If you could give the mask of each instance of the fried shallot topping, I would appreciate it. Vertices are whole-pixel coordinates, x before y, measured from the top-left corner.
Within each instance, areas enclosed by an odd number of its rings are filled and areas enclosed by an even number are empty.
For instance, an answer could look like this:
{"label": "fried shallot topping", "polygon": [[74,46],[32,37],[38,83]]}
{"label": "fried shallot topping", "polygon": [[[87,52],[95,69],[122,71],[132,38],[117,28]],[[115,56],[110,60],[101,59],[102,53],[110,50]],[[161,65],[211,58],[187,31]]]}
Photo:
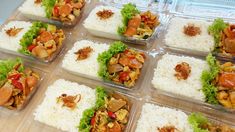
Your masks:
{"label": "fried shallot topping", "polygon": [[107,19],[111,17],[114,13],[110,10],[102,10],[104,11],[100,11],[96,13],[98,17],[99,15],[100,19]]}
{"label": "fried shallot topping", "polygon": [[176,73],[174,74],[178,80],[182,80],[180,79],[186,80],[191,72],[191,68],[189,64],[185,62],[183,62],[181,63],[176,65],[175,69]]}
{"label": "fried shallot topping", "polygon": [[81,100],[81,95],[80,94],[73,96],[65,94],[62,94],[62,95],[58,97],[58,102],[63,102],[63,106],[65,106],[71,109],[74,109],[79,101]]}
{"label": "fried shallot topping", "polygon": [[185,34],[192,37],[193,36],[200,35],[201,31],[200,27],[197,27],[193,24],[189,24],[186,26],[184,26],[184,34]]}
{"label": "fried shallot topping", "polygon": [[39,4],[43,1],[41,0],[34,0],[35,5],[36,4]]}
{"label": "fried shallot topping", "polygon": [[157,128],[159,132],[175,132],[176,128],[173,126],[165,126],[161,128]]}
{"label": "fried shallot topping", "polygon": [[85,48],[80,49],[76,52],[75,53],[77,56],[77,60],[83,60],[89,57],[90,53],[94,50],[89,46],[87,47],[83,47]]}
{"label": "fried shallot topping", "polygon": [[16,36],[23,28],[18,28],[14,27],[12,28],[11,28],[7,30],[5,30],[6,34],[12,37]]}

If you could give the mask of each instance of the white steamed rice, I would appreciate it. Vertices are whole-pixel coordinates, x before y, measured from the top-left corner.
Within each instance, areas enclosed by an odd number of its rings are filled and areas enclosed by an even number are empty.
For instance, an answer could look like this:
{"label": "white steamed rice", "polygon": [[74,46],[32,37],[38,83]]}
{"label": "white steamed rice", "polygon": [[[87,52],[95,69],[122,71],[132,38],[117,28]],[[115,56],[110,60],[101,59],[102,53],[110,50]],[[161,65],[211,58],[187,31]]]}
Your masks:
{"label": "white steamed rice", "polygon": [[[178,48],[187,49],[205,52],[209,52],[209,51],[213,50],[214,45],[214,41],[212,36],[208,34],[208,28],[211,23],[206,21],[200,20],[191,19],[187,19],[176,17],[170,21],[170,25],[167,31],[165,38],[166,45],[171,46],[169,47],[174,47]],[[191,37],[184,34],[184,26],[186,26],[190,23],[191,24],[193,24],[201,29],[201,33],[202,34]]]}
{"label": "white steamed rice", "polygon": [[46,13],[44,8],[41,3],[39,4],[35,4],[34,1],[36,0],[27,0],[22,4],[23,5],[19,7],[19,10],[22,14],[29,15],[33,16],[46,17]]}
{"label": "white steamed rice", "polygon": [[[99,65],[97,59],[99,53],[101,53],[107,50],[108,50],[109,46],[110,45],[97,43],[87,40],[82,40],[75,43],[73,48],[70,50],[68,52],[65,56],[63,60],[62,65],[63,68],[72,72],[89,76],[93,77],[98,78],[97,71],[98,73]],[[80,49],[90,46],[93,50],[88,58],[84,60],[77,60],[77,55],[74,53],[76,52]]]}
{"label": "white steamed rice", "polygon": [[[186,96],[192,98],[203,101],[205,97],[201,89],[202,85],[200,79],[202,71],[209,68],[209,67],[205,61],[191,57],[178,56],[174,55],[165,54],[162,58],[158,63],[157,66],[154,71],[154,76],[152,80],[152,83],[155,88],[163,90],[167,92],[174,93],[174,94]],[[186,80],[179,80],[173,75],[176,73],[174,67],[178,64],[183,63],[181,62],[185,62],[189,64],[191,68],[191,72],[189,76]]]}
{"label": "white steamed rice", "polygon": [[[45,97],[43,101],[37,108],[34,114],[35,118],[34,119],[38,121],[57,128],[62,130],[64,131],[77,132],[78,130],[77,126],[78,126],[82,117],[84,111],[94,106],[96,101],[96,94],[95,89],[92,89],[89,87],[61,79],[55,81],[53,85],[49,86],[45,94]],[[66,107],[62,107],[62,103],[57,103],[57,97],[61,96],[61,94],[74,95],[81,94],[81,99],[74,110],[72,110]]]}
{"label": "white steamed rice", "polygon": [[[32,25],[30,22],[20,21],[11,21],[3,27],[1,32],[0,33],[0,48],[7,49],[7,50],[16,51],[21,48],[20,43],[20,41],[24,34],[29,30]],[[24,28],[15,36],[10,36],[6,34],[6,30],[10,29],[11,28],[15,28],[13,27],[18,28]]]}
{"label": "white steamed rice", "polygon": [[188,118],[188,116],[183,112],[178,110],[172,109],[165,107],[163,107],[156,105],[148,103],[147,103],[143,105],[140,117],[137,123],[137,127],[135,132],[158,132],[158,128],[161,128],[165,126],[173,126],[180,132],[193,132],[193,130],[187,120]]}
{"label": "white steamed rice", "polygon": [[[122,20],[122,16],[120,11],[121,10],[114,7],[108,6],[99,6],[97,7],[91,11],[91,12],[84,22],[84,27],[88,29],[88,31],[94,35],[108,38],[117,39],[119,38],[119,36],[117,32],[118,28],[118,27],[123,25]],[[106,19],[102,19],[102,20],[98,17],[96,13],[99,11],[103,11],[104,9],[106,10],[110,10],[114,13],[110,18]]]}

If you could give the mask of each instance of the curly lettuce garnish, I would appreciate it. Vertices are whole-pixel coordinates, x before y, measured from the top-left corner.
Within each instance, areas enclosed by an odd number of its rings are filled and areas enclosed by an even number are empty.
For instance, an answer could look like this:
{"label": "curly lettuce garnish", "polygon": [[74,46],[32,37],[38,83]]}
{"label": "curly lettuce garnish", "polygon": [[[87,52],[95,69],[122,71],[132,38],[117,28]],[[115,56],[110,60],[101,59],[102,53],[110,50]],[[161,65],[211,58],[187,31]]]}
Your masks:
{"label": "curly lettuce garnish", "polygon": [[122,17],[123,25],[122,27],[118,27],[118,34],[122,35],[126,30],[128,23],[128,22],[131,18],[137,14],[141,13],[140,12],[137,8],[136,5],[129,3],[127,4],[125,4],[122,9],[121,11]]}
{"label": "curly lettuce garnish", "polygon": [[46,14],[46,17],[49,18],[52,16],[52,12],[55,4],[57,0],[42,0],[42,5],[44,6]]}
{"label": "curly lettuce garnish", "polygon": [[24,70],[24,68],[22,60],[19,58],[15,59],[11,59],[5,60],[0,61],[0,81],[1,85],[3,81],[4,82],[7,78],[8,73],[13,70],[13,69],[17,67],[17,69],[19,72],[23,72]]}
{"label": "curly lettuce garnish", "polygon": [[212,56],[212,54],[209,54],[206,59],[207,62],[210,68],[210,70],[205,70],[203,71],[201,76],[202,86],[202,90],[204,94],[206,97],[206,102],[210,103],[211,104],[218,104],[218,100],[216,98],[217,89],[212,83],[212,82],[216,77],[218,74],[220,69],[219,65],[216,60],[215,57]]}
{"label": "curly lettuce garnish", "polygon": [[226,23],[222,20],[224,19],[219,18],[217,19],[215,19],[213,23],[208,28],[209,33],[212,35],[213,35],[215,43],[215,47],[218,47],[221,40],[221,33],[227,26],[228,28],[228,23]]}
{"label": "curly lettuce garnish", "polygon": [[31,27],[30,30],[29,30],[25,33],[20,41],[21,49],[19,49],[19,52],[24,54],[27,55],[31,55],[31,51],[30,53],[27,48],[28,48],[28,46],[32,44],[34,38],[35,39],[37,37],[39,32],[41,28],[47,28],[48,26],[49,25],[41,22],[33,22]]}
{"label": "curly lettuce garnish", "polygon": [[107,97],[107,93],[105,91],[103,87],[97,87],[96,90],[96,98],[97,96],[96,102],[94,107],[86,110],[83,113],[83,117],[81,119],[79,126],[78,125],[79,131],[84,132],[90,132],[91,127],[90,122],[91,119],[94,115],[96,110],[103,106],[105,103],[105,98]]}
{"label": "curly lettuce garnish", "polygon": [[206,129],[203,129],[200,127],[209,123],[206,117],[205,117],[200,114],[196,113],[192,113],[192,114],[188,116],[188,121],[192,127],[194,132],[210,132]]}
{"label": "curly lettuce garnish", "polygon": [[109,78],[109,74],[107,70],[107,64],[108,62],[114,55],[124,51],[126,48],[127,50],[127,46],[123,43],[121,41],[117,41],[113,43],[108,50],[103,52],[104,53],[99,54],[97,59],[99,64],[99,68],[98,75],[99,76],[105,80],[110,80]]}

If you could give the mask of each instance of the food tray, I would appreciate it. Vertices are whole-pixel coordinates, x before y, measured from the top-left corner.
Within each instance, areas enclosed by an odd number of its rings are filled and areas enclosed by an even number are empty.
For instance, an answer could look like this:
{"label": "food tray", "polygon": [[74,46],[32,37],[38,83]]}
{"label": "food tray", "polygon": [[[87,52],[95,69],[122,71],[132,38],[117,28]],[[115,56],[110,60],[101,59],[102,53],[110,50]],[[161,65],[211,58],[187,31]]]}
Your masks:
{"label": "food tray", "polygon": [[212,0],[214,1],[208,0],[175,0],[173,4],[172,9],[171,8],[170,12],[173,13],[188,15],[205,17],[209,17],[216,18],[216,17],[233,19],[235,16],[235,9],[233,5],[235,4],[235,1],[231,0]]}
{"label": "food tray", "polygon": [[[61,52],[62,51],[63,51],[67,40],[68,34],[65,33],[65,38],[62,43],[62,45],[56,50],[57,51],[53,53],[51,57],[47,60],[38,58],[33,56],[23,55],[25,54],[20,53],[17,51],[12,51],[7,49],[1,48],[0,49],[1,52],[5,52],[7,53],[16,55],[21,57],[25,57],[32,60],[36,61],[38,60],[44,63],[49,63],[55,60],[55,59]],[[0,30],[2,31],[5,25],[6,25],[10,22],[12,21],[8,21],[6,22],[0,26]],[[34,22],[32,21],[25,21],[28,22]],[[59,27],[61,29],[64,31],[65,30]],[[58,29],[58,26],[57,27]]]}
{"label": "food tray", "polygon": [[[38,131],[40,127],[41,129],[39,130],[43,131],[47,131],[56,132],[61,130],[48,126],[47,125],[34,120],[34,116],[33,114],[35,110],[35,109],[43,100],[45,96],[45,94],[39,96],[41,97],[33,103],[30,107],[31,109],[29,113],[29,117],[23,119],[23,122],[26,122],[23,125],[19,126],[18,130],[21,131],[26,131],[30,129],[30,131]],[[43,87],[44,94],[45,92],[45,91],[49,85],[53,84],[56,80],[60,79],[64,79],[69,81],[88,86],[94,89],[97,86],[105,86],[101,84],[94,81],[89,80],[82,78],[76,78],[68,74],[66,76],[65,73],[58,71],[56,76],[48,82],[46,86]],[[130,124],[132,123],[134,115],[135,115],[137,105],[137,101],[134,97],[118,91],[115,91],[115,93],[125,96],[130,102],[131,108],[130,112],[129,121],[125,130],[127,132],[129,131],[131,126]],[[108,92],[106,93],[110,93],[114,92],[114,89],[106,88],[104,89]]]}
{"label": "food tray", "polygon": [[[62,67],[62,61],[60,65],[60,67],[66,72],[70,72],[68,73],[74,74],[78,76],[83,77],[94,80],[102,82],[109,86],[116,87],[118,89],[120,89],[126,91],[139,91],[146,75],[146,73],[149,68],[150,63],[152,60],[152,58],[147,52],[133,48],[129,47],[127,47],[144,53],[146,57],[145,60],[143,67],[140,72],[139,78],[136,81],[135,86],[134,86],[130,88],[127,87],[121,84],[116,84],[110,81],[104,81],[100,78],[93,77],[88,75],[85,75],[80,73],[76,73],[67,69],[66,69]],[[103,43],[98,41],[93,40],[88,40],[94,42]],[[110,45],[110,43],[106,43],[109,45]]]}
{"label": "food tray", "polygon": [[[134,44],[135,45],[146,46],[148,48],[152,46],[151,44],[154,43],[154,42],[158,35],[164,27],[165,26],[169,16],[157,11],[152,11],[152,13],[158,16],[159,16],[159,18],[160,24],[155,28],[153,33],[149,38],[145,39],[136,39],[132,37],[127,37],[121,36],[117,34],[114,34],[106,32],[101,32],[101,30],[97,30],[92,28],[86,28],[90,34],[94,35],[94,36],[106,38],[111,39],[120,40],[125,42]],[[110,5],[109,3],[99,2],[97,4],[96,2],[96,7],[101,6],[110,6]],[[116,9],[120,9],[123,7],[121,6],[116,6],[112,4],[111,5],[111,6],[118,8]],[[140,10],[143,11],[147,11],[147,9],[143,9],[145,10]]]}
{"label": "food tray", "polygon": [[214,123],[223,124],[225,124],[233,128],[235,128],[235,124],[231,122],[229,122],[221,118],[217,118],[208,114],[209,113],[202,113],[201,108],[195,107],[186,108],[186,107],[181,104],[175,104],[172,102],[168,103],[164,102],[164,100],[160,99],[162,100],[156,99],[148,99],[144,101],[140,101],[140,102],[137,108],[139,109],[136,111],[136,115],[133,120],[135,120],[135,121],[132,126],[131,129],[132,132],[134,132],[137,126],[137,123],[140,117],[142,110],[142,106],[146,103],[148,103],[156,105],[163,107],[165,107],[173,109],[179,110],[187,114],[188,115],[192,113],[198,112],[202,114],[204,116],[208,118],[208,120]]}
{"label": "food tray", "polygon": [[[73,21],[69,22],[63,22],[47,18],[47,17],[36,16],[31,14],[24,14],[22,13],[25,18],[32,20],[42,21],[48,23],[54,24],[60,26],[68,27],[72,28],[73,27],[79,22],[82,17],[84,10],[85,6],[90,3],[89,0],[87,0],[84,6],[81,10],[80,15],[76,17],[75,18]],[[25,3],[23,1],[22,4],[19,6],[18,11],[20,12],[19,8]]]}
{"label": "food tray", "polygon": [[[153,72],[157,62],[162,55],[167,52],[171,52],[170,48],[166,48],[163,41],[165,32],[159,32],[157,38],[153,41],[149,47],[135,44],[127,43],[130,48],[138,49],[146,52],[150,56],[149,65],[144,74],[145,74],[140,84],[137,89],[133,90],[120,89],[115,86],[111,86],[106,83],[98,80],[90,79],[81,75],[76,76],[62,69],[61,68],[61,62],[68,50],[70,50],[75,42],[82,39],[86,39],[104,43],[109,43],[113,42],[113,40],[101,38],[93,36],[84,28],[82,24],[83,22],[89,14],[90,11],[99,3],[98,0],[95,0],[86,5],[86,6],[81,19],[79,23],[72,28],[63,28],[66,34],[67,38],[63,49],[61,53],[56,57],[54,61],[50,63],[42,63],[36,60],[29,57],[22,56],[23,60],[27,62],[31,66],[43,71],[45,71],[45,78],[35,94],[25,109],[13,114],[11,112],[5,111],[0,110],[0,121],[1,123],[0,128],[2,132],[17,131],[21,132],[28,131],[39,132],[58,131],[57,129],[50,127],[33,120],[34,118],[33,113],[36,108],[42,101],[44,97],[47,86],[54,82],[57,79],[62,78],[66,79],[93,87],[98,85],[106,87],[108,91],[114,91],[125,95],[130,98],[133,102],[132,116],[128,125],[126,131],[134,132],[137,120],[141,110],[142,103],[148,102],[157,104],[173,108],[181,109],[185,111],[192,112],[201,112],[205,115],[209,117],[214,117],[216,120],[221,121],[234,126],[235,119],[233,114],[220,108],[214,108],[205,104],[183,99],[180,97],[178,98],[172,95],[167,95],[167,93],[162,94],[161,91],[158,91],[152,88],[151,83]],[[31,21],[25,17],[17,10],[16,10],[7,21],[14,20],[18,20]],[[14,58],[18,56],[18,54],[10,54],[6,52],[1,51],[0,54],[1,57],[10,58]],[[172,0],[167,1],[163,0],[167,4],[163,7],[170,8]],[[177,50],[174,50],[174,54],[181,55],[184,51],[181,52]],[[166,11],[161,13],[165,15],[171,15],[173,14]],[[161,29],[163,31],[165,27]],[[203,58],[201,56],[197,58]],[[195,55],[189,54],[191,56]]]}
{"label": "food tray", "polygon": [[[164,36],[162,42],[164,42],[164,47],[167,49],[174,51],[176,51],[189,54],[200,56],[206,56],[209,52],[209,51],[213,50],[214,46],[213,46],[209,49],[209,46],[207,46],[208,50],[207,52],[205,49],[189,49],[192,47],[185,47],[187,46],[182,47],[184,46],[179,47],[171,45],[167,45],[166,38],[168,31],[170,28],[171,23],[173,19],[183,19],[187,20],[191,21],[189,20],[194,20],[204,22],[211,23],[214,21],[208,18],[196,17],[184,15],[172,15],[169,20],[164,32]],[[214,45],[214,40],[212,36],[212,41],[210,42],[212,45]],[[197,44],[201,44],[203,43],[199,43]],[[206,30],[208,29],[203,29]],[[195,37],[197,37],[196,35]],[[204,47],[203,45],[202,47]]]}
{"label": "food tray", "polygon": [[162,9],[161,7],[165,6],[164,5],[162,0],[144,0],[140,1],[136,0],[100,0],[100,1],[108,4],[114,6],[119,7],[123,7],[121,6],[130,2],[134,4],[139,8],[142,10],[146,10],[146,9],[150,10],[161,11]]}
{"label": "food tray", "polygon": [[[221,105],[216,105],[210,104],[201,100],[193,99],[195,98],[188,97],[184,95],[180,95],[175,93],[172,93],[162,89],[156,88],[155,88],[151,82],[154,76],[154,72],[153,72],[149,75],[149,79],[148,80],[150,85],[151,83],[150,90],[150,94],[153,98],[157,98],[159,95],[163,95],[168,97],[173,98],[177,100],[181,100],[185,102],[188,102],[194,104],[191,106],[197,105],[205,107],[209,107],[207,108],[212,109],[220,111],[227,112],[229,114],[233,115],[235,111],[234,109],[230,109],[226,108]],[[173,55],[181,57],[193,57],[193,58],[206,61],[206,59],[205,57],[195,56],[197,57],[188,54],[184,54],[175,52],[166,51],[166,52],[160,54],[156,57],[156,61],[153,67],[154,70],[157,67],[158,63],[162,58],[165,54]]]}
{"label": "food tray", "polygon": [[[38,90],[39,88],[40,90],[40,85],[46,81],[43,80],[45,80],[47,73],[42,69],[41,69],[34,65],[30,62],[21,58],[23,63],[26,69],[27,67],[31,69],[35,72],[39,74],[40,78],[38,81],[36,86],[35,87],[27,97],[25,101],[25,102],[21,108],[14,110],[10,110],[1,106],[0,109],[0,113],[6,114],[4,116],[6,115],[11,116],[18,115],[22,110],[27,109],[27,105],[32,99],[34,95]],[[17,58],[13,56],[11,57],[3,55],[1,55],[0,60],[13,59]]]}

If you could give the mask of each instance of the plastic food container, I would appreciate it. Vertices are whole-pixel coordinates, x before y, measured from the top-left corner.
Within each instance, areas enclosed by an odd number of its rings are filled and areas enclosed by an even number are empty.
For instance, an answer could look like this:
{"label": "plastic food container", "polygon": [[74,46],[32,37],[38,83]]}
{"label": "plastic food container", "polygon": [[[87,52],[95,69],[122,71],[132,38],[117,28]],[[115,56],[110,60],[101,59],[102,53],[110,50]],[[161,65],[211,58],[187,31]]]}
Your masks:
{"label": "plastic food container", "polygon": [[[45,96],[45,93],[37,98],[37,102],[33,102],[35,103],[31,105],[31,109],[28,116],[24,119],[23,120],[24,123],[17,129],[20,131],[24,131],[29,129],[32,131],[49,131],[53,132],[62,131],[55,128],[39,122],[34,120],[34,116],[33,113],[35,112],[35,108],[42,102]],[[67,80],[73,82],[75,82],[79,84],[85,85],[91,88],[95,89],[97,85],[98,86],[103,86],[103,85],[94,81],[89,80],[81,78],[75,78],[72,76],[68,74],[64,74],[63,72],[59,72],[58,70],[58,75],[54,77],[48,82],[44,89],[45,90],[46,90],[48,86],[52,85],[56,80],[61,79]],[[135,98],[127,94],[117,91],[115,91],[115,93],[119,94],[125,97],[129,100],[131,108],[129,118],[128,124],[127,125],[125,131],[130,131],[131,124],[133,120],[133,118],[135,114],[137,102]],[[109,88],[105,88],[108,94],[112,92],[113,94],[114,90]],[[63,77],[63,78],[60,77],[64,76]]]}
{"label": "plastic food container", "polygon": [[[154,77],[154,72],[151,72],[149,81],[151,81],[148,83],[151,83],[150,90],[151,95],[153,98],[157,98],[160,94],[161,95],[168,97],[173,98],[177,100],[181,100],[187,102],[197,105],[203,106],[204,107],[208,107],[210,109],[219,110],[217,111],[225,112],[229,114],[233,114],[235,111],[234,109],[230,109],[226,108],[221,105],[216,105],[210,104],[206,102],[205,103],[205,99],[203,100],[197,99],[195,96],[195,98],[189,96],[192,96],[192,95],[188,96],[187,96],[183,94],[177,94],[173,92],[175,91],[170,92],[166,90],[160,89],[158,85],[158,87],[155,87],[152,83],[152,81]],[[165,54],[173,55],[181,57],[192,57],[196,59],[206,61],[204,57],[196,57],[191,55],[185,54],[183,54],[171,52],[168,51],[168,52],[163,53],[158,56],[157,55],[156,62],[153,67],[156,69],[158,65],[158,63],[162,58]],[[181,60],[180,60],[179,62],[185,62]],[[201,91],[203,95],[204,95],[203,91]],[[169,63],[168,65],[170,65]],[[206,68],[205,70],[207,70]],[[175,85],[177,85],[176,83]],[[202,86],[201,87],[202,89]],[[193,95],[194,96],[194,93]]]}
{"label": "plastic food container", "polygon": [[[95,28],[90,26],[90,23],[94,21],[95,20],[91,21],[93,17],[91,16],[95,14],[89,14],[87,18],[85,20],[83,24],[86,29],[87,29],[89,33],[95,36],[111,39],[120,40],[126,42],[144,46],[149,45],[154,42],[158,34],[164,26],[168,18],[168,16],[161,13],[150,10],[153,14],[157,15],[160,23],[160,25],[156,26],[154,30],[152,35],[146,39],[139,39],[132,37],[128,37],[122,36],[118,34],[118,27],[121,25],[115,25],[117,26],[115,32],[116,33],[109,31],[104,31],[104,29]],[[108,9],[111,8],[113,8],[109,10],[113,10],[117,11],[121,10],[122,6],[120,7],[116,6],[111,4],[111,5],[104,3],[97,3],[96,6],[97,7],[93,10],[92,9],[91,13],[97,10],[96,8],[104,8],[104,7]],[[119,23],[123,24],[122,23],[120,19],[119,22],[112,22],[112,26]],[[116,15],[116,17],[121,17],[120,15]],[[141,12],[146,11],[147,11],[147,9],[145,9]],[[114,21],[118,21],[116,20],[111,20]],[[112,19],[114,19],[113,17]],[[107,23],[106,21],[105,23]]]}
{"label": "plastic food container", "polygon": [[[66,68],[62,66],[63,61],[60,65],[62,70],[63,69],[66,72],[70,72],[68,73],[72,74],[82,77],[98,81],[103,82],[107,85],[110,86],[126,91],[126,90],[131,92],[132,91],[139,91],[146,75],[146,73],[149,67],[150,61],[151,63],[152,58],[147,52],[140,50],[138,50],[134,48],[128,47],[128,48],[136,50],[136,51],[143,52],[145,55],[146,56],[144,64],[140,72],[140,74],[137,80],[136,81],[135,86],[131,87],[130,88],[125,86],[121,84],[117,84],[113,82],[109,81],[103,81],[102,78],[99,77],[97,78],[93,76],[89,75],[85,75],[74,71]],[[92,40],[88,40],[99,44],[102,44],[102,42]],[[81,40],[80,40],[78,41],[83,41]],[[110,45],[110,43],[107,44]],[[63,60],[65,59],[64,57]],[[67,52],[66,54],[68,54]]]}
{"label": "plastic food container", "polygon": [[[208,34],[207,28],[212,24],[211,20],[199,17],[186,16],[178,15],[172,15],[169,20],[168,24],[164,32],[164,37],[162,41],[164,42],[164,47],[171,50],[178,51],[184,53],[201,56],[205,56],[211,51],[213,51],[214,47],[214,41],[213,36]],[[194,36],[189,36],[184,33],[185,27],[192,25],[200,28],[200,34],[198,34]],[[174,26],[172,26],[177,24],[179,25],[174,28]],[[181,41],[177,40],[181,39]]]}
{"label": "plastic food container", "polygon": [[145,0],[141,1],[135,0],[100,0],[100,2],[103,2],[113,6],[116,6],[121,8],[124,4],[132,3],[136,5],[136,6],[142,10],[147,9],[159,11],[160,11],[163,9],[160,7],[164,6],[165,2],[164,5],[162,0]]}
{"label": "plastic food container", "polygon": [[[84,9],[84,8],[86,4],[80,9],[79,14],[78,16],[74,16],[74,20],[70,21],[65,21],[63,22],[59,20],[51,19],[53,18],[48,18],[46,17],[46,13],[43,6],[42,5],[42,4],[35,5],[33,2],[35,1],[33,0],[27,0],[18,8],[19,12],[20,12],[27,18],[32,20],[36,20],[45,22],[50,23],[57,25],[68,27],[73,27],[78,23],[82,16]],[[30,11],[32,10],[36,10],[37,12],[36,14],[35,11]],[[26,8],[27,10],[24,9]]]}
{"label": "plastic food container", "polygon": [[[33,90],[28,94],[22,105],[22,106],[17,109],[13,110],[8,109],[3,106],[0,107],[0,113],[2,113],[6,115],[12,116],[18,114],[23,110],[32,99],[37,90],[40,89],[40,85],[44,82],[44,79],[46,75],[46,72],[41,69],[36,67],[29,62],[25,61],[22,58],[23,63],[25,68],[29,68],[34,72],[38,74],[40,78],[37,83]],[[2,56],[1,55],[0,60],[13,59],[15,59],[15,57],[12,58],[4,56]]]}
{"label": "plastic food container", "polygon": [[235,4],[235,2],[232,0],[212,0],[214,1],[206,0],[175,0],[173,3],[172,9],[170,11],[171,13],[175,13],[179,14],[195,16],[207,17],[216,18],[214,17],[226,18],[231,19],[235,17],[235,9],[233,5]]}
{"label": "plastic food container", "polygon": [[[16,51],[10,50],[6,48],[1,47],[0,50],[1,51],[6,53],[13,54],[18,56],[27,58],[33,60],[38,60],[42,62],[47,63],[52,62],[60,53],[64,48],[66,40],[66,37],[68,37],[67,34],[64,33],[65,37],[65,38],[60,46],[57,46],[57,48],[55,52],[48,58],[42,59],[44,58],[39,58],[35,56],[31,55],[33,56],[21,54],[20,52]],[[1,26],[0,28],[1,32],[6,32],[3,30],[5,26],[11,22],[17,21],[18,22],[28,22],[30,21],[25,21],[11,20],[13,21],[8,21],[2,25]],[[14,40],[8,40],[14,42],[16,41],[17,43],[16,39]],[[27,32],[29,30],[28,28]],[[26,33],[25,31],[24,35]],[[22,35],[21,39],[23,37]],[[63,28],[62,30],[64,31]]]}
{"label": "plastic food container", "polygon": [[[136,115],[133,120],[135,120],[135,122],[133,122],[131,129],[132,132],[136,132],[134,131],[136,130],[138,121],[141,115],[143,105],[147,103],[155,105],[162,107],[164,107],[176,110],[183,112],[187,115],[190,115],[192,113],[199,113],[201,114],[209,120],[207,121],[209,121],[216,124],[224,124],[229,126],[230,127],[235,128],[235,124],[227,121],[226,119],[222,118],[217,118],[209,114],[199,110],[202,108],[195,107],[191,107],[192,110],[190,110],[185,107],[181,104],[177,104],[170,102],[172,103],[165,103],[162,98],[161,100],[155,99],[150,99],[146,101],[141,101],[138,106],[138,111],[137,109]],[[155,116],[151,117],[154,118],[154,117]]]}

